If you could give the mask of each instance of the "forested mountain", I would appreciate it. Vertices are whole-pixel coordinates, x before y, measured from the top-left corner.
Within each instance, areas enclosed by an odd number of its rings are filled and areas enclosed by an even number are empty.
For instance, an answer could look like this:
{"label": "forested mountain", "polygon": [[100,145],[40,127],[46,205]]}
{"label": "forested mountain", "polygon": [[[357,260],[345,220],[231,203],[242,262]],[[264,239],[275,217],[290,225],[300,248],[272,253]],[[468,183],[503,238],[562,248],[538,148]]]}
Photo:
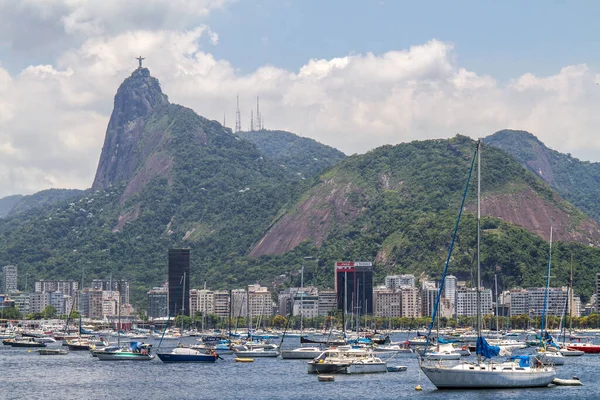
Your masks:
{"label": "forested mountain", "polygon": [[31,210],[42,209],[47,209],[66,200],[78,198],[83,195],[84,191],[73,189],[47,189],[33,194],[20,197],[18,202],[16,202],[9,212],[9,215],[14,215],[27,212]]}
{"label": "forested mountain", "polygon": [[7,196],[3,198],[0,198],[0,218],[5,216],[9,214],[10,212],[23,196],[24,195],[10,195],[12,196]]}
{"label": "forested mountain", "polygon": [[529,132],[514,130],[502,130],[489,136],[484,140],[487,144],[499,148],[512,155],[527,168],[549,184],[564,198],[594,218],[600,221],[600,178],[600,163],[595,163],[584,161],[548,148],[542,142]]}
{"label": "forested mountain", "polygon": [[[293,138],[277,132],[271,147],[270,139],[261,138],[257,145],[187,108],[170,103],[148,70],[140,67],[119,88],[93,188],[46,208],[37,208],[0,220],[0,263],[18,265],[20,277],[56,279],[79,279],[83,269],[87,278],[104,277],[131,279],[133,302],[142,306],[147,289],[165,281],[168,248],[189,246],[192,256],[192,285],[198,286],[205,281],[213,289],[242,287],[257,282],[270,287],[299,282],[298,271],[305,255],[316,259],[305,266],[305,284],[333,287],[333,262],[340,260],[375,260],[377,279],[391,273],[409,272],[438,278],[441,273],[475,145],[471,139],[459,136],[449,140],[420,141],[378,148],[363,155],[348,156],[312,178],[308,176],[326,165],[313,164],[303,173],[305,180],[288,170],[297,163],[307,162],[310,152],[294,156]],[[553,271],[555,285],[567,283],[569,257],[572,252],[576,263],[575,284],[585,299],[594,291],[591,277],[600,264],[600,229],[594,221],[553,192],[549,186],[521,166],[514,158],[493,147],[484,147],[482,158],[484,228],[482,244],[484,281],[488,285],[497,271],[501,288],[543,284],[547,262],[547,231],[552,217],[558,241],[554,246]],[[470,280],[475,246],[474,194],[472,185],[450,269],[460,279]],[[330,152],[319,145],[312,151]],[[333,150],[329,157],[341,156]]]}
{"label": "forested mountain", "polygon": [[264,130],[240,132],[239,136],[255,144],[258,148],[267,157],[273,160],[291,174],[296,174],[305,177],[313,177],[328,167],[334,164],[345,157],[344,153],[334,148],[322,144],[312,139],[301,137],[290,132],[275,130]]}

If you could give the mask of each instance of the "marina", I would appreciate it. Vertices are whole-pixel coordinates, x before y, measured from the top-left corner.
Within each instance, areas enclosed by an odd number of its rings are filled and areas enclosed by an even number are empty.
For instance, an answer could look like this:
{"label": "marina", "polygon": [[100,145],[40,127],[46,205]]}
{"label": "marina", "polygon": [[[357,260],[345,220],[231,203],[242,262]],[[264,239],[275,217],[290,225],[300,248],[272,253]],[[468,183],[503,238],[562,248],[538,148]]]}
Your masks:
{"label": "marina", "polygon": [[[8,346],[0,346],[0,367],[3,371],[3,393],[11,393],[5,398],[28,398],[42,396],[46,399],[86,398],[90,399],[151,397],[158,398],[283,399],[305,399],[305,393],[319,393],[320,398],[342,398],[381,399],[402,398],[453,399],[469,400],[482,398],[497,399],[523,397],[534,400],[543,398],[588,399],[600,397],[600,387],[595,383],[600,356],[592,354],[571,358],[563,366],[557,367],[557,377],[562,385],[551,384],[547,388],[488,390],[437,390],[419,370],[417,353],[400,353],[390,358],[385,354],[379,356],[388,361],[388,367],[405,366],[406,370],[399,369],[398,373],[336,374],[334,381],[324,385],[317,379],[317,375],[307,373],[306,360],[284,360],[280,357],[272,358],[257,358],[250,362],[242,362],[233,355],[223,355],[221,359],[208,363],[184,363],[166,364],[157,359],[141,363],[126,361],[115,363],[102,362],[91,356],[89,352],[73,352],[61,357],[42,357],[36,351]],[[281,346],[284,350],[297,348],[300,344],[298,338],[286,338]],[[406,341],[410,333],[396,333],[392,335],[392,341]],[[561,386],[571,384],[574,376],[578,377],[583,386]],[[194,337],[186,337],[182,342],[188,346],[195,343]],[[534,348],[516,350],[520,354],[528,354]],[[156,348],[159,342],[149,338],[148,342]],[[422,392],[414,391],[417,385],[421,386]],[[48,348],[62,348],[58,343]],[[166,352],[170,347],[160,348]],[[230,385],[235,379],[235,387]]]}

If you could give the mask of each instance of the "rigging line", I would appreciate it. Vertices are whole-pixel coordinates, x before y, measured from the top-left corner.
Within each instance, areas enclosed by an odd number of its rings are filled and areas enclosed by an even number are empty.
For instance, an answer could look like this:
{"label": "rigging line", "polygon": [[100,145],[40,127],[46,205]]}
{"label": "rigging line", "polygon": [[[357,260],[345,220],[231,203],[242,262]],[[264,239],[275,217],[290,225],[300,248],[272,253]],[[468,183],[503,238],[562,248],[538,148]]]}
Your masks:
{"label": "rigging line", "polygon": [[431,333],[437,313],[440,300],[444,285],[444,281],[446,276],[456,237],[459,224],[468,192],[469,185],[479,147],[479,142],[478,140],[473,156],[462,200],[459,212],[448,253],[439,289],[433,311],[432,319],[429,325],[425,348],[423,354],[425,356],[429,345]]}

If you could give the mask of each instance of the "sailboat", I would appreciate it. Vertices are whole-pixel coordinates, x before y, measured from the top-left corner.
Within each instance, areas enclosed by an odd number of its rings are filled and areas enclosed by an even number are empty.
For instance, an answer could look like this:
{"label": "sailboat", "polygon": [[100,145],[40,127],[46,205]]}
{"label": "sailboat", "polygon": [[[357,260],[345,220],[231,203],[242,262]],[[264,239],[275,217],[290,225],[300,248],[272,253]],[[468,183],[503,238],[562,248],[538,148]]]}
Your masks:
{"label": "sailboat", "polygon": [[546,364],[563,365],[565,358],[562,353],[559,352],[559,346],[554,343],[552,337],[547,330],[546,315],[548,298],[552,251],[552,234],[553,232],[551,224],[550,231],[550,237],[549,254],[547,276],[543,307],[541,319],[540,340],[540,347],[537,348],[536,354],[542,362]]}
{"label": "sailboat", "polygon": [[[135,341],[130,342],[129,347],[121,347],[120,342],[121,335],[117,335],[118,341],[116,346],[105,347],[104,349],[95,351],[94,353],[97,358],[102,361],[123,361],[127,360],[134,361],[149,361],[155,358],[151,353],[152,344]],[[121,302],[119,297],[118,302],[118,327],[117,331],[120,331],[121,327],[120,317],[121,307]]]}
{"label": "sailboat", "polygon": [[[302,346],[302,340],[301,342],[301,347],[293,349],[287,350],[281,350],[280,356],[284,359],[313,359],[317,357],[322,353],[322,349],[317,346],[312,346],[306,347]],[[301,273],[300,308],[300,337],[303,338],[303,320],[304,298],[303,278],[304,274],[304,264],[302,264]]]}
{"label": "sailboat", "polygon": [[[478,162],[477,167],[477,275],[477,344],[476,348],[477,358],[476,362],[470,363],[465,362],[453,365],[419,359],[419,365],[421,369],[431,382],[439,389],[474,389],[546,387],[555,379],[555,371],[553,367],[543,365],[535,357],[525,356],[512,357],[509,361],[495,363],[490,358],[500,355],[500,346],[490,346],[482,335],[481,316],[480,284],[481,280],[480,255],[481,184],[481,141],[478,141],[472,161],[467,182],[448,254],[429,329],[428,338],[431,332],[440,301],[442,290],[458,228],[476,158]],[[482,356],[488,360],[482,360]]]}
{"label": "sailboat", "polygon": [[[157,355],[160,360],[165,363],[198,363],[215,362],[219,357],[215,350],[208,350],[205,352],[188,347],[184,347],[182,343],[180,342],[177,347],[166,353],[157,352]],[[183,335],[183,328],[185,305],[185,285],[186,275],[185,271],[183,277],[182,295],[181,324],[180,331]]]}

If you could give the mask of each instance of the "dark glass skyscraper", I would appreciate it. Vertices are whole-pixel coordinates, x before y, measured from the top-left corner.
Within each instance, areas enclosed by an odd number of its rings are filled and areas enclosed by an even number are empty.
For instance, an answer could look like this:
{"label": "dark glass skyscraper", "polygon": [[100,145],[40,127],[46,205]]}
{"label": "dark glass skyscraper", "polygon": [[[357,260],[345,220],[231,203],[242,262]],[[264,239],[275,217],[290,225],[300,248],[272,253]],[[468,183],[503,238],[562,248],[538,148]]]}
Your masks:
{"label": "dark glass skyscraper", "polygon": [[[182,308],[184,308],[183,314],[189,317],[189,292],[190,288],[189,284],[190,280],[190,249],[169,249],[168,276],[168,294],[169,314],[173,316],[182,314]],[[185,274],[185,283],[184,281]]]}
{"label": "dark glass skyscraper", "polygon": [[358,311],[360,315],[369,314],[373,314],[373,267],[371,262],[337,262],[335,266],[335,285],[337,296],[338,309],[342,310],[346,309],[346,314],[354,314]]}

